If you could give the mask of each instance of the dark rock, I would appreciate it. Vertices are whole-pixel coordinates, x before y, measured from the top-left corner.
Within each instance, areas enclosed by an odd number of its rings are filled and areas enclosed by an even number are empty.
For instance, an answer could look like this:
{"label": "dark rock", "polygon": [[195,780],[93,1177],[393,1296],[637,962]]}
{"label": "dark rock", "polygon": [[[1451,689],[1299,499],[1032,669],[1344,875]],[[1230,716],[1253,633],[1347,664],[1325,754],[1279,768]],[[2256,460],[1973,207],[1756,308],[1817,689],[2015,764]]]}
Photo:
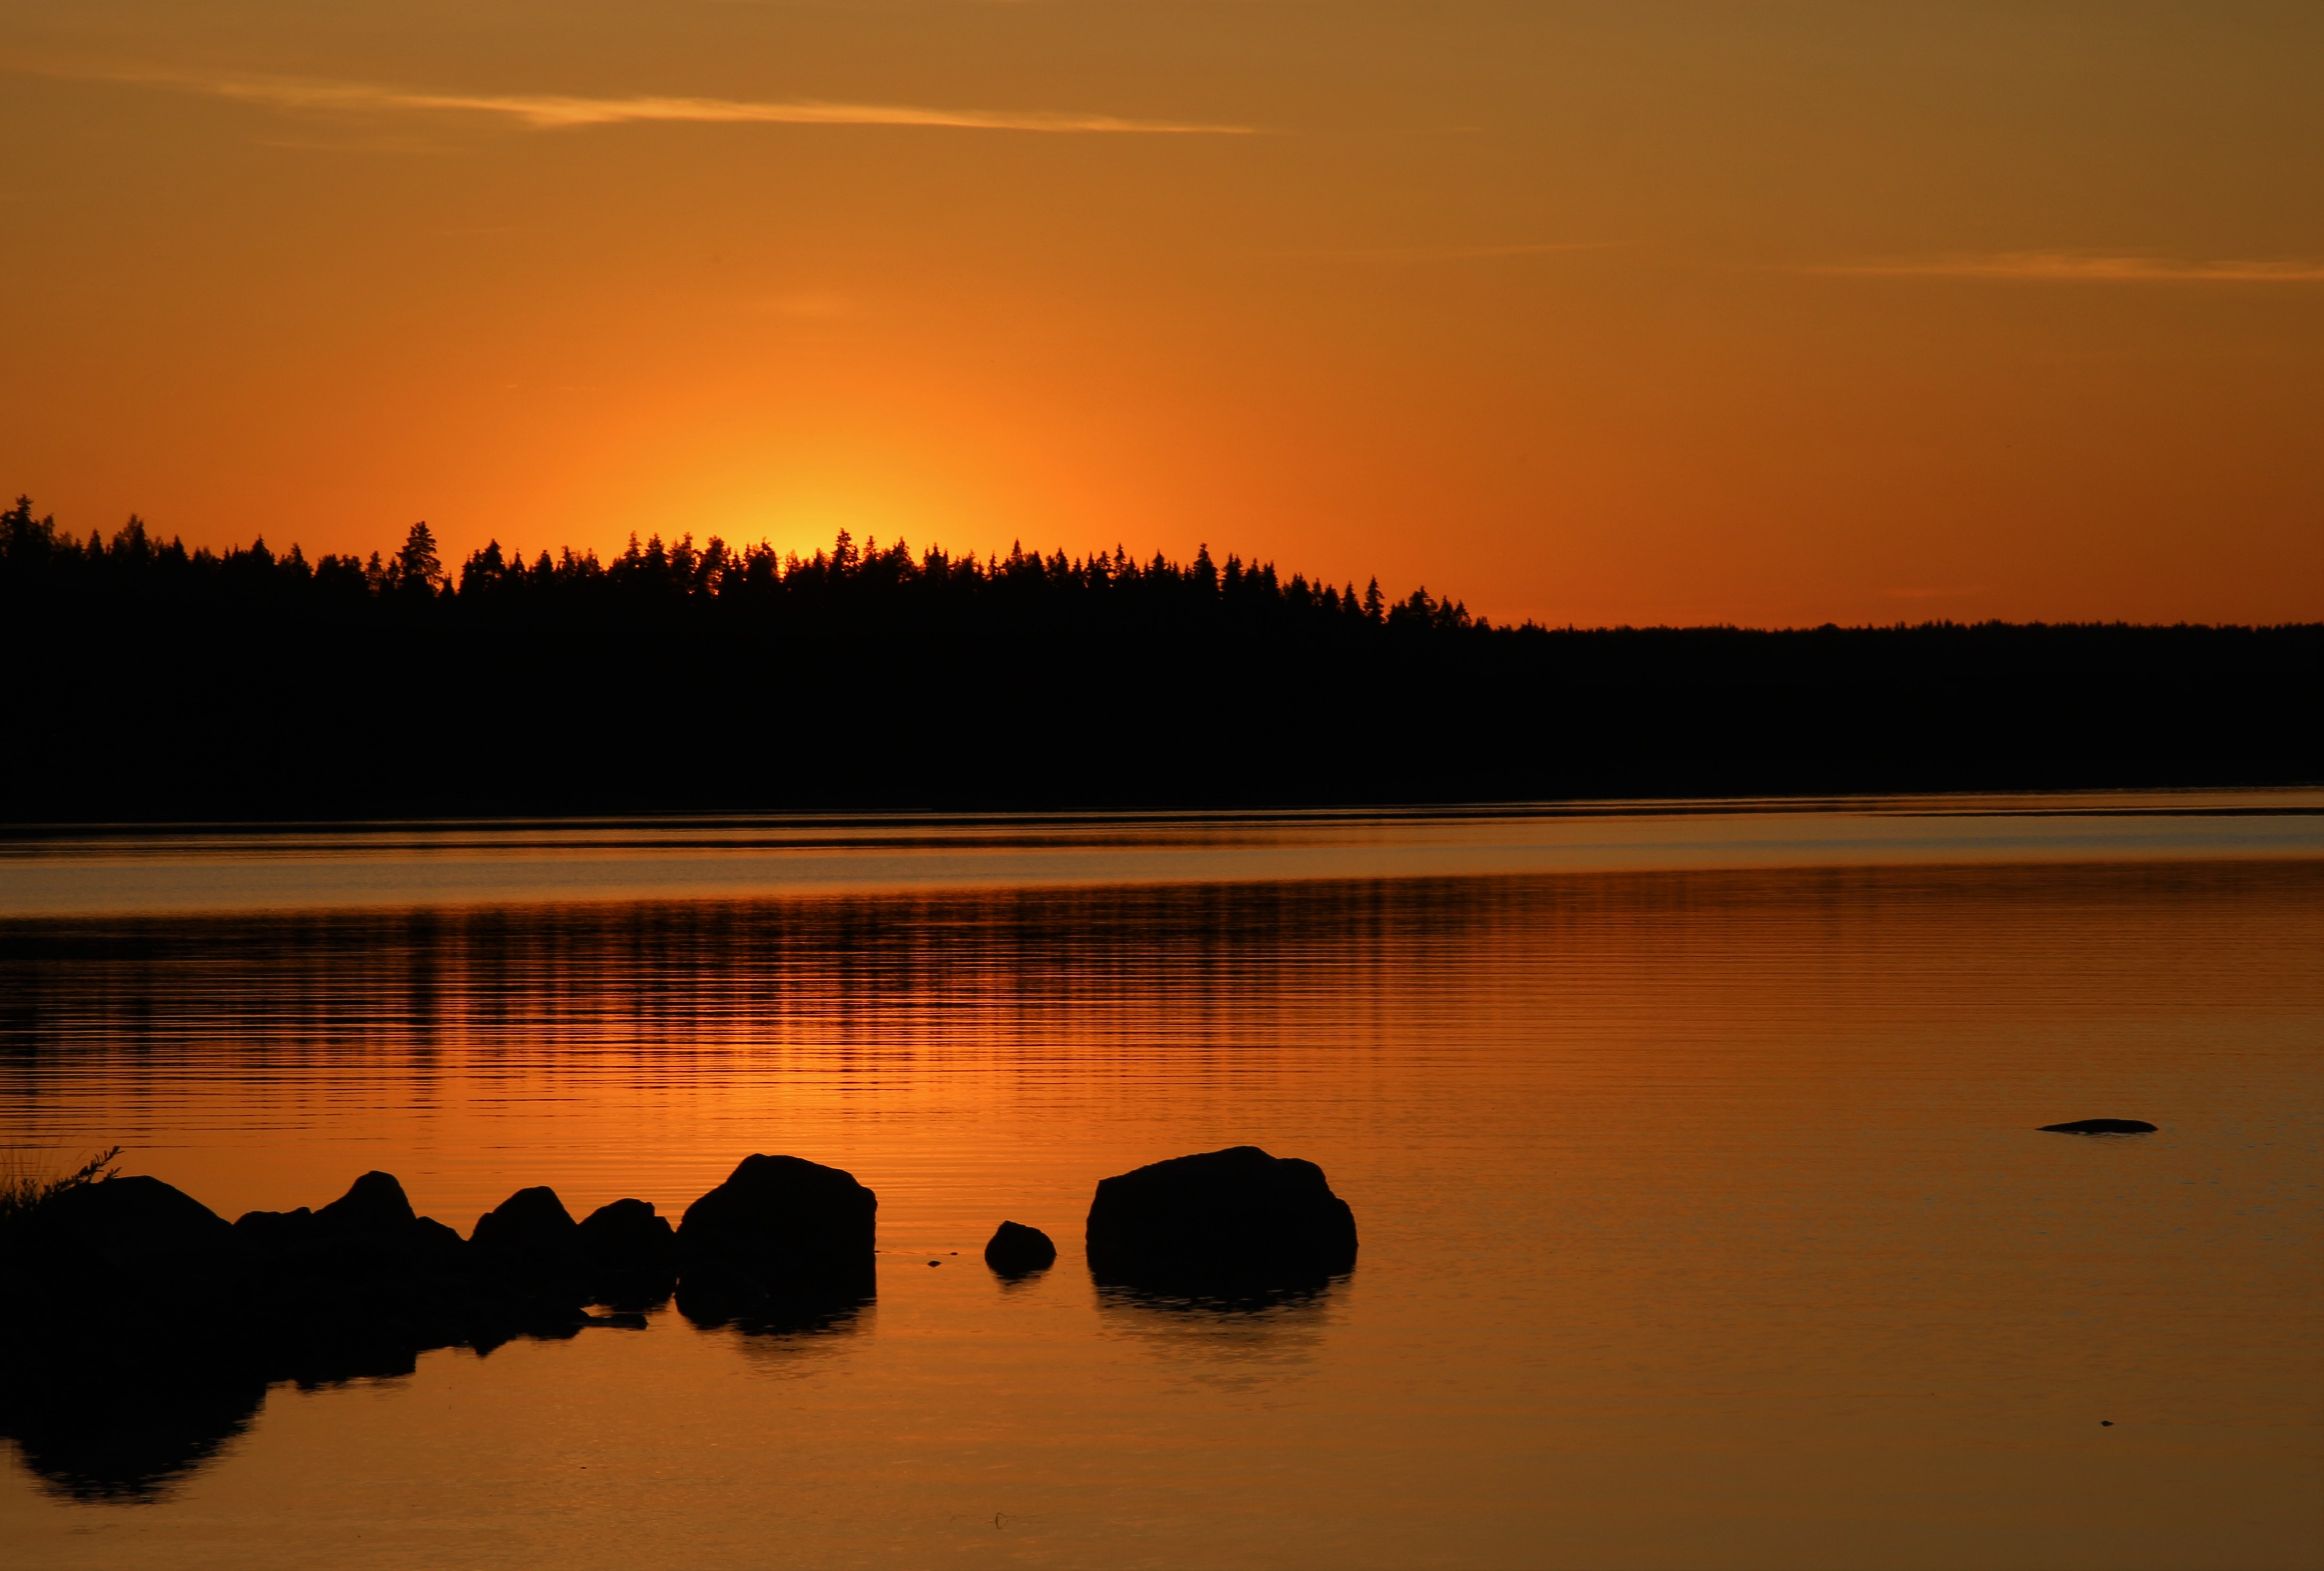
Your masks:
{"label": "dark rock", "polygon": [[766,1280],[868,1277],[873,1268],[877,1196],[844,1171],[787,1155],[753,1154],[743,1161],[726,1181],[689,1205],[675,1234],[681,1273],[707,1270],[729,1271]]}
{"label": "dark rock", "polygon": [[726,1181],[689,1205],[677,1231],[679,1309],[698,1324],[814,1327],[869,1300],[877,1290],[874,1243],[877,1196],[844,1171],[789,1156],[754,1154],[742,1162]]}
{"label": "dark rock", "polygon": [[134,1176],[106,1180],[64,1190],[45,1200],[28,1220],[26,1244],[30,1253],[59,1262],[69,1260],[85,1268],[143,1272],[181,1266],[190,1260],[214,1260],[233,1246],[234,1230],[221,1217],[174,1187],[151,1177]]}
{"label": "dark rock", "polygon": [[466,1269],[467,1245],[456,1231],[431,1218],[416,1216],[399,1181],[390,1173],[374,1171],[358,1178],[344,1197],[310,1213],[305,1207],[288,1212],[252,1211],[233,1225],[237,1240],[280,1279],[293,1287],[329,1281],[346,1291],[378,1290],[404,1298]]}
{"label": "dark rock", "polygon": [[266,1304],[267,1269],[246,1240],[208,1208],[159,1180],[135,1176],[102,1181],[52,1195],[10,1233],[0,1256],[0,1434],[16,1440],[19,1456],[48,1489],[85,1499],[153,1499],[177,1476],[199,1465],[244,1425],[263,1397],[263,1332],[252,1323]]}
{"label": "dark rock", "polygon": [[1099,1181],[1084,1235],[1093,1273],[1100,1282],[1169,1291],[1206,1291],[1268,1286],[1314,1285],[1353,1268],[1359,1246],[1351,1208],[1333,1193],[1320,1167],[1303,1160],[1274,1157],[1257,1147],[1240,1146],[1166,1161]]}
{"label": "dark rock", "polygon": [[253,1260],[291,1285],[327,1279],[354,1285],[384,1278],[398,1291],[409,1291],[417,1282],[449,1276],[465,1269],[467,1246],[456,1231],[429,1217],[410,1216],[408,1202],[397,1207],[402,1190],[388,1174],[373,1174],[386,1184],[372,1184],[367,1204],[329,1216],[330,1206],[318,1214],[302,1207],[289,1212],[254,1211],[246,1213],[234,1223],[233,1233]]}
{"label": "dark rock", "polygon": [[580,1239],[593,1270],[603,1275],[666,1276],[674,1270],[676,1256],[675,1232],[668,1220],[659,1216],[650,1201],[623,1198],[599,1208],[579,1225]]}
{"label": "dark rock", "polygon": [[[232,1226],[188,1196],[152,1178],[113,1179],[64,1192],[0,1229],[0,1429],[50,1488],[89,1498],[150,1498],[240,1429],[272,1382],[314,1385],[409,1373],[425,1350],[463,1345],[481,1354],[516,1337],[567,1337],[590,1326],[642,1328],[639,1306],[669,1297],[678,1237],[645,1201],[617,1201],[576,1225],[551,1190],[523,1190],[479,1221],[473,1244],[436,1220],[417,1215],[393,1176],[373,1171],[322,1208],[248,1212]],[[874,1196],[845,1173],[789,1158],[756,1156],[688,1212],[689,1269],[699,1276],[691,1314],[754,1331],[807,1334],[848,1330],[872,1293]],[[602,1280],[626,1275],[628,1299],[592,1298]],[[591,1300],[615,1309],[604,1317],[583,1312]]]}
{"label": "dark rock", "polygon": [[386,1172],[374,1171],[364,1173],[355,1181],[346,1194],[313,1213],[318,1228],[327,1235],[401,1233],[416,1217],[399,1181]]}
{"label": "dark rock", "polygon": [[580,1236],[587,1264],[590,1300],[632,1312],[659,1305],[669,1297],[676,1284],[676,1249],[674,1230],[649,1201],[625,1198],[598,1208],[580,1224]]}
{"label": "dark rock", "polygon": [[475,1249],[449,1226],[414,1214],[398,1181],[373,1172],[320,1211],[250,1212],[231,1226],[184,1194],[147,1177],[118,1178],[60,1194],[0,1234],[0,1426],[50,1487],[88,1497],[145,1498],[209,1454],[244,1421],[269,1382],[293,1381],[304,1386],[410,1373],[421,1351],[455,1345],[484,1352],[515,1337],[571,1337],[583,1327],[581,1274],[530,1276],[506,1264],[567,1237],[578,1262],[578,1229],[546,1190],[503,1208],[503,1249]]}
{"label": "dark rock", "polygon": [[1047,1234],[1037,1228],[1003,1220],[984,1248],[984,1260],[993,1271],[1008,1276],[1023,1275],[1046,1269],[1056,1263],[1056,1245]]}
{"label": "dark rock", "polygon": [[586,1269],[582,1232],[553,1190],[544,1185],[522,1189],[477,1220],[467,1243],[480,1263],[502,1273],[530,1281],[578,1278]]}
{"label": "dark rock", "polygon": [[2133,1135],[2156,1132],[2158,1125],[2141,1120],[2109,1118],[2092,1118],[2042,1126],[2038,1132],[2051,1132],[2078,1135]]}
{"label": "dark rock", "polygon": [[458,1270],[466,1262],[468,1247],[456,1230],[429,1217],[416,1217],[404,1233],[406,1256],[421,1269],[440,1272]]}
{"label": "dark rock", "polygon": [[233,1225],[235,1234],[251,1245],[271,1255],[285,1254],[311,1247],[317,1236],[314,1214],[309,1208],[301,1207],[289,1212],[254,1210],[243,1214]]}

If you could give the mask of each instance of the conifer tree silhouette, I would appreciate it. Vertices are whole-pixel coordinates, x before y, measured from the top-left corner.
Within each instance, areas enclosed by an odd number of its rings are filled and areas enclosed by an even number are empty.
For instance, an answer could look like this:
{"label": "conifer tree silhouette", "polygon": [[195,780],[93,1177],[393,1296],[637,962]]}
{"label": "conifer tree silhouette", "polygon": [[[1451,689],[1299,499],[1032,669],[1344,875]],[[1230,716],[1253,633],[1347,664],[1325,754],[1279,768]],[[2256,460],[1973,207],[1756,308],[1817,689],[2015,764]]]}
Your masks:
{"label": "conifer tree silhouette", "polygon": [[421,590],[432,594],[444,588],[445,579],[435,537],[424,519],[411,525],[405,542],[393,559],[393,578],[397,586],[409,592]]}

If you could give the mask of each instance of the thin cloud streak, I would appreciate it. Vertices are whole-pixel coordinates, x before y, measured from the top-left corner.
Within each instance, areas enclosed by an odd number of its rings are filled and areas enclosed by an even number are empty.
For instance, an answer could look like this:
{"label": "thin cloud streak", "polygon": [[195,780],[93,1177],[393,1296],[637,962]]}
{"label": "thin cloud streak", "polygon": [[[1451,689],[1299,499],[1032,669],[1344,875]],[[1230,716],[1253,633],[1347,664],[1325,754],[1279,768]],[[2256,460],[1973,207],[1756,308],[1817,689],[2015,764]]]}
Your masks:
{"label": "thin cloud streak", "polygon": [[2190,262],[2144,256],[2114,256],[2061,253],[2013,253],[1818,265],[1795,270],[1820,275],[2087,282],[2324,282],[2324,263],[2308,261],[2269,262],[2232,260]]}
{"label": "thin cloud streak", "polygon": [[472,114],[503,117],[541,130],[645,123],[890,126],[1074,133],[1248,135],[1257,131],[1250,126],[1158,122],[1043,111],[996,112],[805,100],[773,102],[684,96],[596,97],[549,95],[466,95],[410,92],[368,85],[284,80],[124,77],[119,79],[154,81],[241,101],[295,110],[374,113]]}
{"label": "thin cloud streak", "polygon": [[1424,262],[1482,260],[1552,255],[1615,249],[1621,242],[1570,242],[1464,246],[1327,248],[1270,252],[1262,254],[1287,258],[1359,262]]}

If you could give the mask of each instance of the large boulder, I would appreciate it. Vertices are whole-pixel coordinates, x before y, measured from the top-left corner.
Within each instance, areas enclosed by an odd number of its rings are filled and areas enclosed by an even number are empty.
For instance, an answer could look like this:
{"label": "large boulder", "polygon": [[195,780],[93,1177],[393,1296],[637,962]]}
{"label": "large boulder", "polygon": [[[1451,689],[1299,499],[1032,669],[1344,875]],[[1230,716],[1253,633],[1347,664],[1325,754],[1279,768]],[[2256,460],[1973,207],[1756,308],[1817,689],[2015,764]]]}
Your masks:
{"label": "large boulder", "polygon": [[1005,1276],[1019,1276],[1047,1269],[1056,1262],[1056,1250],[1051,1238],[1042,1230],[1004,1219],[984,1248],[984,1260],[992,1270]]}
{"label": "large boulder", "polygon": [[1087,1219],[1085,1237],[1091,1270],[1099,1282],[1194,1292],[1317,1283],[1353,1268],[1358,1250],[1357,1228],[1350,1207],[1332,1191],[1320,1167],[1304,1160],[1275,1157],[1255,1146],[1240,1146],[1161,1162],[1100,1181]]}
{"label": "large boulder", "polygon": [[245,1324],[248,1306],[263,1298],[263,1271],[244,1241],[215,1212],[160,1180],[132,1175],[57,1191],[7,1231],[0,1281],[0,1429],[25,1466],[52,1491],[85,1500],[152,1500],[238,1432],[263,1402],[267,1384],[254,1349],[263,1333]]}
{"label": "large boulder", "polygon": [[23,1230],[28,1252],[46,1260],[112,1272],[168,1270],[196,1261],[212,1261],[232,1246],[234,1232],[224,1218],[171,1185],[144,1175],[108,1179],[61,1190],[44,1200],[30,1217]]}
{"label": "large boulder", "polygon": [[0,1364],[46,1365],[50,1371],[189,1368],[205,1361],[209,1343],[244,1340],[243,1310],[263,1283],[264,1271],[221,1217],[171,1186],[147,1176],[106,1179],[58,1192],[45,1199],[7,1233],[0,1269]]}
{"label": "large boulder", "polygon": [[682,1309],[692,1300],[706,1318],[720,1319],[750,1312],[753,1302],[769,1298],[827,1300],[870,1296],[873,1290],[877,1196],[845,1171],[788,1155],[752,1154],[727,1180],[687,1208],[676,1234]]}

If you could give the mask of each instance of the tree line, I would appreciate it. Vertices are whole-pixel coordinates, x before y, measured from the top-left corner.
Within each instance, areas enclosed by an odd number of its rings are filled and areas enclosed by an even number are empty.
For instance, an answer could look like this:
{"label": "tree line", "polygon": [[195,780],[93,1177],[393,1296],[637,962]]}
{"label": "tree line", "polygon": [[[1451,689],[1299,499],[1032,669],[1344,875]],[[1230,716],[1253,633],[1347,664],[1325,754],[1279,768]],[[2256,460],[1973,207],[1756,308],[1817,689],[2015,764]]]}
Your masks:
{"label": "tree line", "polygon": [[757,619],[958,618],[979,611],[1013,620],[1073,611],[1204,621],[1241,619],[1317,628],[1365,625],[1447,631],[1488,627],[1457,601],[1434,598],[1424,586],[1390,603],[1374,577],[1361,593],[1230,556],[1219,565],[1204,546],[1185,565],[1159,554],[1141,564],[1119,547],[1078,557],[1012,549],[982,558],[931,547],[916,555],[905,541],[858,543],[843,528],[829,551],[780,552],[766,542],[737,547],[715,536],[697,547],[690,533],[669,544],[656,535],[605,562],[593,550],[541,550],[531,562],[492,541],[448,572],[429,524],[416,522],[392,555],[324,555],[310,563],[298,545],[279,556],[263,539],[220,553],[158,537],[134,515],[108,541],[98,531],[78,539],[21,497],[0,519],[0,595],[243,602],[346,611],[368,603],[407,614],[431,603],[597,616],[714,606]]}
{"label": "tree line", "polygon": [[1237,805],[2283,782],[2324,776],[2324,628],[1978,623],[1766,630],[1721,627],[1574,629],[1491,623],[1452,598],[1323,583],[1262,562],[1027,552],[982,557],[849,538],[805,556],[768,547],[648,539],[608,559],[568,549],[524,558],[493,543],[448,569],[427,525],[369,556],[189,548],[133,519],[109,537],[66,532],[23,499],[0,516],[0,656],[8,669],[14,759],[0,779],[0,817],[28,820],[265,818],[825,807],[960,809]]}

